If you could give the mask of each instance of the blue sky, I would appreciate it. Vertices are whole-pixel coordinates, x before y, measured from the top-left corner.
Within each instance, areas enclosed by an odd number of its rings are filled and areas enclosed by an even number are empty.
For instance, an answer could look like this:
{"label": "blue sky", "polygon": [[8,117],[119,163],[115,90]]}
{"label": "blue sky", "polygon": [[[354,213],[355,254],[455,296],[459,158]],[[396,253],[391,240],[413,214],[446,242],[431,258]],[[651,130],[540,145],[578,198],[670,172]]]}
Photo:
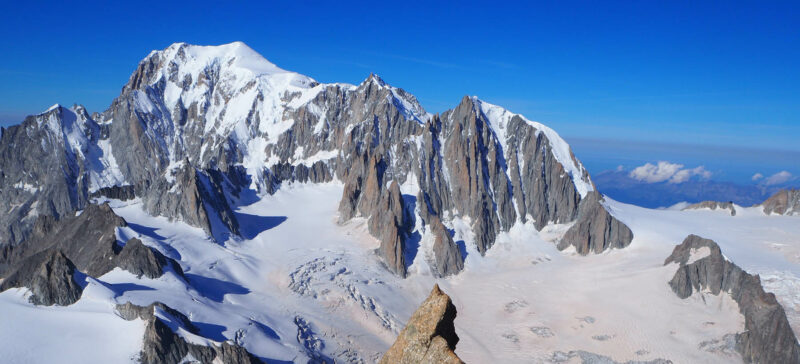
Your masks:
{"label": "blue sky", "polygon": [[[388,82],[414,93],[428,111],[439,112],[455,106],[463,94],[475,95],[550,125],[569,140],[600,139],[610,146],[627,141],[664,144],[754,148],[776,151],[800,149],[800,2],[695,2],[667,1],[618,2],[476,3],[378,2],[344,5],[339,2],[283,2],[253,4],[242,2],[196,2],[186,4],[139,1],[118,5],[109,2],[74,4],[50,3],[0,5],[0,125],[10,125],[57,102],[63,104],[82,103],[93,111],[102,111],[109,105],[138,63],[150,51],[180,41],[198,44],[218,44],[241,40],[281,67],[305,74],[323,82],[361,82],[371,71],[379,74]],[[782,167],[800,175],[799,161]]]}

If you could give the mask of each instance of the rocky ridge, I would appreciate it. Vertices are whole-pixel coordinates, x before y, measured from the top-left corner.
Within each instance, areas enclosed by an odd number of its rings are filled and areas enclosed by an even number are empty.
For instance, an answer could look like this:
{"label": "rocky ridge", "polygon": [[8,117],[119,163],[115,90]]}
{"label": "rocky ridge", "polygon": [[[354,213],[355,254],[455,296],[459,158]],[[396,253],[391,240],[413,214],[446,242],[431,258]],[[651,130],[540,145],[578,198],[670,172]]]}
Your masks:
{"label": "rocky ridge", "polygon": [[168,271],[173,271],[179,276],[184,276],[179,264],[156,250],[146,246],[138,238],[131,238],[122,247],[117,243],[116,228],[126,226],[125,220],[115,214],[108,205],[89,204],[79,215],[57,220],[50,215],[38,218],[25,244],[3,246],[0,252],[0,275],[3,279],[0,292],[11,288],[26,287],[31,291],[30,302],[39,305],[69,305],[80,299],[86,276],[99,277],[118,267],[139,277],[158,278]]}
{"label": "rocky ridge", "polygon": [[83,288],[76,278],[79,273],[72,262],[58,250],[47,250],[26,258],[5,277],[0,285],[0,292],[12,288],[19,288],[26,287],[30,289],[29,302],[38,305],[69,305],[77,301],[83,292]]}
{"label": "rocky ridge", "polygon": [[[250,363],[262,363],[259,359],[251,354],[244,348],[231,342],[218,343],[198,335],[199,330],[193,325],[185,315],[160,302],[156,302],[147,306],[138,306],[129,302],[115,306],[119,316],[126,320],[142,319],[146,325],[145,333],[143,339],[143,346],[138,359],[142,363],[166,363],[173,364],[190,362],[235,364]],[[196,342],[205,342],[204,346]]]}
{"label": "rocky ridge", "polygon": [[681,244],[677,245],[670,256],[665,260],[664,265],[675,263],[680,265],[669,285],[679,298],[687,298],[695,292],[709,292],[714,295],[729,294],[736,301],[745,320],[745,331],[736,335],[736,348],[747,363],[800,363],[800,346],[790,326],[783,308],[777,301],[774,294],[765,292],[758,275],[751,275],[726,259],[715,242],[695,235],[689,235]]}
{"label": "rocky ridge", "polygon": [[457,312],[449,296],[442,292],[438,285],[434,286],[429,296],[412,315],[405,327],[398,336],[395,342],[378,362],[382,364],[395,363],[399,364],[410,363],[464,363],[454,352],[459,339],[455,331],[454,322]]}
{"label": "rocky ridge", "polygon": [[733,202],[706,201],[703,201],[698,203],[692,204],[683,208],[682,210],[686,210],[709,209],[714,210],[721,209],[730,210],[731,216],[736,216],[736,211]]}
{"label": "rocky ridge", "polygon": [[776,193],[761,204],[763,208],[764,213],[768,215],[772,214],[787,215],[800,215],[800,190],[796,189],[785,189]]}
{"label": "rocky ridge", "polygon": [[39,218],[25,244],[14,246],[4,246],[0,252],[0,276],[24,265],[27,258],[47,252],[58,252],[63,255],[81,271],[93,277],[99,277],[117,267],[127,270],[140,277],[158,278],[169,268],[182,276],[182,270],[178,263],[157,251],[142,244],[139,239],[133,238],[120,247],[117,238],[116,229],[127,225],[124,219],[116,215],[107,204],[89,204],[79,215],[67,217],[57,220],[50,216],[43,216]]}

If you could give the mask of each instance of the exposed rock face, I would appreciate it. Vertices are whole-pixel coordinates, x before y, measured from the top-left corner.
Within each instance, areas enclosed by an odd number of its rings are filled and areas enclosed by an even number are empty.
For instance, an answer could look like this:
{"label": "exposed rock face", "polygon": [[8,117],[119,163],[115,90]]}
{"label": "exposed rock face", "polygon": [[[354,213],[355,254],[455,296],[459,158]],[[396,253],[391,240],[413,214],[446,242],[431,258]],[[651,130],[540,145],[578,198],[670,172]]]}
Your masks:
{"label": "exposed rock face", "polygon": [[180,275],[182,275],[182,271],[179,265],[173,261],[169,260],[159,252],[146,246],[139,239],[133,238],[126,242],[120,253],[116,258],[116,266],[128,271],[139,277],[156,278],[160,277],[168,266],[175,270]]}
{"label": "exposed rock face", "polygon": [[154,303],[148,306],[139,306],[129,303],[117,305],[117,311],[123,319],[132,320],[139,318],[146,322],[146,327],[143,346],[139,359],[141,363],[168,363],[173,364],[182,363],[190,357],[201,363],[222,363],[229,364],[252,363],[260,363],[262,362],[241,346],[228,342],[206,346],[189,343],[181,336],[175,333],[178,328],[182,328],[192,334],[198,335],[198,330],[185,315],[159,302]]}
{"label": "exposed rock face", "polygon": [[[669,283],[674,292],[681,298],[687,298],[695,291],[709,291],[713,294],[728,293],[738,303],[740,311],[745,319],[745,331],[736,335],[736,348],[741,354],[745,361],[753,363],[800,363],[800,347],[787,319],[785,312],[772,293],[765,292],[758,276],[747,273],[724,257],[718,245],[713,241],[690,234],[680,245],[676,246],[671,255],[665,260],[665,264],[678,263],[679,267],[673,278]],[[705,255],[700,258],[701,251],[705,251]]]}
{"label": "exposed rock face", "polygon": [[438,217],[433,216],[430,221],[430,226],[434,236],[434,243],[433,247],[434,261],[432,265],[432,269],[435,276],[442,277],[456,274],[463,269],[463,259],[462,254],[458,247],[454,242],[449,232]]}
{"label": "exposed rock face", "polygon": [[188,159],[185,159],[180,166],[173,170],[167,170],[164,178],[158,179],[155,184],[142,189],[142,194],[146,210],[151,214],[178,218],[191,225],[203,228],[210,235],[223,240],[222,234],[229,232],[233,234],[239,234],[239,225],[225,195],[224,179],[220,174],[218,178],[211,178],[211,172],[203,173],[192,166]]}
{"label": "exposed rock face", "polygon": [[24,259],[0,284],[0,292],[12,288],[28,287],[31,291],[30,302],[37,305],[51,305],[55,304],[65,306],[76,302],[81,296],[83,289],[75,280],[76,269],[74,264],[62,253],[56,250],[47,250]]}
{"label": "exposed rock face", "polygon": [[458,107],[442,114],[444,147],[443,156],[448,174],[445,179],[450,181],[450,198],[445,199],[440,207],[437,201],[431,204],[435,212],[453,211],[472,218],[479,252],[483,254],[493,244],[497,233],[507,230],[518,219],[524,223],[530,216],[539,230],[550,222],[560,223],[575,220],[581,196],[563,163],[576,163],[570,151],[569,161],[558,161],[552,149],[552,144],[545,132],[518,116],[484,103],[476,98],[464,97]]}
{"label": "exposed rock face", "polygon": [[[553,130],[473,97],[464,97],[457,107],[438,116],[426,113],[415,97],[372,74],[359,85],[321,84],[307,77],[278,68],[240,42],[216,47],[200,47],[179,43],[146,56],[107,111],[90,118],[82,108],[51,110],[3,133],[0,145],[0,212],[0,225],[9,227],[0,233],[0,245],[21,242],[30,232],[36,214],[61,217],[86,206],[88,195],[124,199],[139,197],[149,213],[179,219],[202,229],[220,241],[239,231],[233,208],[242,189],[273,193],[284,183],[317,183],[338,180],[346,184],[339,211],[342,222],[357,216],[369,219],[370,233],[382,243],[379,252],[391,271],[403,276],[413,254],[405,249],[413,228],[432,225],[435,216],[445,227],[457,218],[470,222],[477,250],[484,255],[499,234],[519,222],[533,221],[538,230],[549,224],[575,221],[583,201],[594,188],[586,171],[566,144]],[[436,270],[458,271],[458,255],[444,235],[434,255]],[[626,246],[616,241],[593,241],[593,247]],[[594,239],[614,238],[614,232],[593,235]],[[17,152],[21,148],[34,150],[30,157]],[[48,172],[64,169],[64,176]],[[589,230],[575,234],[589,236]]]}
{"label": "exposed rock face", "polygon": [[714,210],[719,209],[725,209],[730,210],[731,216],[736,216],[736,211],[733,202],[706,201],[703,202],[692,204],[682,209],[683,210],[708,209]]}
{"label": "exposed rock face", "polygon": [[363,157],[369,160],[363,168],[364,172],[360,173],[350,173],[339,208],[340,214],[340,219],[345,221],[355,216],[363,216],[368,217],[368,227],[371,234],[379,238],[381,242],[379,253],[384,259],[390,271],[402,276],[406,276],[405,247],[405,241],[408,227],[407,216],[397,181],[391,181],[387,189],[384,179],[386,168],[385,164],[379,156]]}
{"label": "exposed rock face", "polygon": [[98,197],[104,197],[124,201],[131,200],[135,198],[135,187],[131,185],[118,186],[114,185],[116,186],[103,187],[94,192],[89,195],[93,198]]}
{"label": "exposed rock face", "polygon": [[[92,142],[99,138],[100,128],[88,115],[83,107],[68,109],[58,106],[36,116],[29,116],[22,124],[8,127],[0,138],[0,245],[16,245],[27,237],[38,215],[62,216],[84,207],[88,200],[87,193],[90,177],[91,161],[98,149]],[[80,138],[68,138],[78,134]]]}
{"label": "exposed rock face", "polygon": [[566,233],[557,246],[561,250],[573,245],[579,254],[585,255],[591,252],[598,253],[610,248],[624,248],[631,243],[633,235],[630,229],[624,224],[611,215],[601,203],[602,197],[598,192],[592,191],[581,201],[577,221]]}
{"label": "exposed rock face", "polygon": [[764,213],[768,215],[775,213],[781,215],[800,215],[800,190],[796,189],[786,189],[778,192],[762,203]]}
{"label": "exposed rock face", "polygon": [[329,169],[327,164],[321,161],[316,161],[310,167],[303,164],[293,165],[286,162],[277,163],[270,168],[269,173],[270,179],[269,192],[274,192],[279,184],[286,181],[305,183],[322,183],[331,181],[334,178]]}
{"label": "exposed rock face", "polygon": [[49,216],[43,216],[38,219],[30,236],[23,244],[12,247],[6,246],[0,253],[0,275],[23,264],[27,258],[43,252],[58,251],[71,260],[79,270],[93,277],[98,277],[117,267],[127,270],[139,276],[143,275],[152,278],[160,277],[164,272],[164,268],[169,266],[179,274],[182,274],[181,268],[175,261],[144,245],[137,239],[130,239],[123,247],[118,244],[116,236],[116,228],[126,226],[125,220],[115,214],[107,204],[99,205],[89,204],[80,215],[67,217],[57,220]]}
{"label": "exposed rock face", "polygon": [[449,296],[445,294],[435,285],[430,295],[413,314],[406,326],[401,332],[395,342],[380,360],[380,364],[429,363],[463,363],[454,351],[459,339],[455,332],[454,322],[457,312]]}

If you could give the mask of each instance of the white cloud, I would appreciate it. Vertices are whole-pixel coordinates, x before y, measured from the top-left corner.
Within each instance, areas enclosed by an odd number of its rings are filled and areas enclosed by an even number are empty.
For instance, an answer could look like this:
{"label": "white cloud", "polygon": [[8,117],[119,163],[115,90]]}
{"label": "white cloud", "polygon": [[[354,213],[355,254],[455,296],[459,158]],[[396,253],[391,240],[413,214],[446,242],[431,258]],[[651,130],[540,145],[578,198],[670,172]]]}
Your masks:
{"label": "white cloud", "polygon": [[757,181],[765,177],[764,176],[764,175],[760,173],[756,173],[750,178],[754,181]]}
{"label": "white cloud", "polygon": [[631,178],[649,183],[657,183],[667,181],[674,184],[686,182],[693,176],[699,176],[702,178],[707,179],[711,177],[712,173],[708,171],[702,166],[690,169],[683,169],[684,165],[665,161],[660,161],[655,165],[650,163],[637,167],[631,171],[629,175]]}
{"label": "white cloud", "polygon": [[781,171],[771,176],[766,178],[762,183],[767,186],[771,185],[775,185],[784,183],[794,179],[792,174],[787,171]]}
{"label": "white cloud", "polygon": [[702,165],[693,169],[684,169],[680,170],[676,173],[670,178],[669,183],[682,183],[687,181],[693,176],[699,176],[704,179],[709,179],[711,176],[711,172],[706,170]]}

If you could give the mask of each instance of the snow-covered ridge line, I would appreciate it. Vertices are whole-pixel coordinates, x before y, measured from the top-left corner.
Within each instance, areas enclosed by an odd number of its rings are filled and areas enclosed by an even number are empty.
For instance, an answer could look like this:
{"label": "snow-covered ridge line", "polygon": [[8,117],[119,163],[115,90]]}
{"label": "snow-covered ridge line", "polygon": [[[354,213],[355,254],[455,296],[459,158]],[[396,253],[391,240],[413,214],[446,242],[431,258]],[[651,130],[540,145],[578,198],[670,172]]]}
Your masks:
{"label": "snow-covered ridge line", "polygon": [[214,63],[225,63],[229,67],[250,71],[254,76],[267,75],[272,75],[286,73],[301,76],[311,82],[316,82],[312,79],[294,72],[288,71],[280,68],[241,41],[237,41],[231,43],[215,46],[209,46],[193,45],[181,42],[175,43],[163,50],[156,50],[151,53],[148,58],[158,55],[162,55],[168,59],[175,59],[175,57],[182,53],[185,57],[186,64],[192,64],[200,67],[210,65]]}
{"label": "snow-covered ridge line", "polygon": [[538,122],[532,121],[519,114],[513,113],[502,107],[482,101],[476,96],[471,96],[473,102],[479,106],[482,113],[486,116],[490,123],[492,128],[502,145],[504,150],[506,150],[506,136],[505,132],[508,123],[513,117],[517,116],[539,131],[544,133],[550,143],[551,149],[555,157],[570,175],[576,188],[580,194],[582,198],[586,197],[587,193],[595,189],[594,188],[588,173],[584,167],[574,156],[568,143],[556,132],[552,129]]}
{"label": "snow-covered ridge line", "polygon": [[394,87],[388,84],[376,74],[372,73],[368,78],[368,82],[372,82],[383,88],[388,89],[391,93],[393,103],[403,114],[407,119],[414,120],[421,124],[423,124],[432,119],[433,115],[422,108],[415,96],[414,96],[400,88]]}

